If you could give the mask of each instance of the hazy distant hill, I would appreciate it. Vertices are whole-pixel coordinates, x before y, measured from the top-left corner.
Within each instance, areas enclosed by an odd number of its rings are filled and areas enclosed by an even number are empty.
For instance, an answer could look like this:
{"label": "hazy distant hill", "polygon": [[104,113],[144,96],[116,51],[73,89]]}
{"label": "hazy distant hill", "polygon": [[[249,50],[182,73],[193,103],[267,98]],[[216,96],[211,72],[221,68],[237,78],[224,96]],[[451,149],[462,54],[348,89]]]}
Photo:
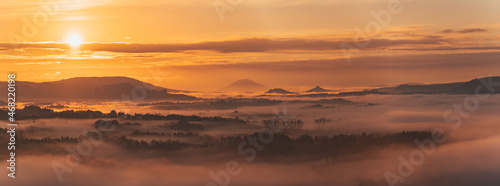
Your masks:
{"label": "hazy distant hill", "polygon": [[[386,88],[378,89],[379,92],[388,93],[409,94],[407,93],[439,94],[437,93],[458,94],[475,94],[477,88],[477,93],[500,93],[500,77],[486,77],[482,78],[474,79],[470,81],[466,82],[445,83],[439,84],[415,85],[411,85],[407,84],[398,86],[393,88]],[[491,88],[493,88],[493,92],[490,91],[482,82],[486,83],[491,82]]]}
{"label": "hazy distant hill", "polygon": [[275,89],[270,89],[266,92],[264,93],[269,94],[293,94],[293,92],[288,91],[284,89],[278,88],[273,88]]}
{"label": "hazy distant hill", "polygon": [[[168,99],[173,100],[194,100],[198,98],[181,94],[171,94],[171,92],[179,92],[176,90],[167,89],[160,87],[134,79],[126,77],[77,77],[58,81],[37,83],[32,82],[18,81],[16,83],[16,96],[18,101],[24,101],[40,99],[62,100],[79,99],[88,100],[86,99],[111,100],[122,100],[122,95],[134,97],[129,97],[130,100],[139,100],[133,98],[145,98],[145,100],[164,100]],[[6,87],[6,82],[0,82],[1,87]],[[0,96],[8,95],[6,93]]]}
{"label": "hazy distant hill", "polygon": [[[488,93],[496,94],[500,93],[500,77],[497,76],[493,77],[489,77],[474,79],[470,81],[466,82],[440,83],[442,84],[405,84],[394,87],[389,87],[359,91],[349,92],[343,92],[336,94],[320,93],[300,95],[300,97],[320,97],[343,96],[359,96],[371,94],[472,94],[479,93],[483,94]],[[488,84],[488,88],[485,84],[484,83]]]}
{"label": "hazy distant hill", "polygon": [[63,83],[79,85],[96,86],[100,86],[114,84],[126,83],[130,84],[134,86],[141,86],[149,89],[156,90],[161,90],[165,89],[170,93],[185,92],[187,91],[182,91],[178,90],[165,88],[156,86],[139,80],[127,77],[74,77],[76,78],[71,78],[58,81],[58,82]]}
{"label": "hazy distant hill", "polygon": [[316,87],[306,91],[307,92],[328,92],[332,90],[328,90],[323,88],[319,86],[316,86]]}
{"label": "hazy distant hill", "polygon": [[385,88],[377,89],[378,91],[386,93],[396,93],[400,94],[411,93],[448,93],[455,88],[456,88],[464,84],[463,82],[460,82],[456,83],[452,83],[434,84],[430,84],[426,85],[422,84],[405,84],[394,87]]}
{"label": "hazy distant hill", "polygon": [[220,89],[219,90],[219,91],[236,92],[249,92],[264,91],[268,89],[267,87],[261,84],[259,84],[251,80],[247,79],[241,79],[227,86]]}
{"label": "hazy distant hill", "polygon": [[[476,91],[480,93],[500,93],[500,77],[496,76],[494,77],[489,77],[476,79],[466,82],[455,88],[451,90],[450,89],[450,93],[457,94],[474,94],[477,92]],[[482,84],[485,83],[489,85]],[[486,87],[489,86],[491,87]]]}

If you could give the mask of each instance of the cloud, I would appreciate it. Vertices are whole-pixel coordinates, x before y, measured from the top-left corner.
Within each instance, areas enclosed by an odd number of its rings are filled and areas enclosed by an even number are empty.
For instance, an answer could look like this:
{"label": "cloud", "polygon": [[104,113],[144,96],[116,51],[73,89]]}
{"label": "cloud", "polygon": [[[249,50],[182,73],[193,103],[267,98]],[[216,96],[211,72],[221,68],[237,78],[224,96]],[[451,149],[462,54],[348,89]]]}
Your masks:
{"label": "cloud", "polygon": [[441,31],[440,33],[454,33],[465,34],[470,33],[483,32],[487,32],[487,29],[479,28],[466,28],[462,30],[455,31],[451,29],[446,29]]}
{"label": "cloud", "polygon": [[488,29],[476,28],[469,28],[471,29],[465,28],[467,29],[464,29],[456,32],[459,33],[466,33],[481,32],[486,32],[487,30]]}
{"label": "cloud", "polygon": [[[259,38],[247,38],[243,39],[222,41],[211,41],[195,43],[161,44],[133,43],[88,43],[84,44],[80,47],[82,50],[101,51],[125,53],[147,53],[170,52],[177,52],[193,50],[198,50],[213,51],[221,53],[246,52],[264,52],[286,50],[312,50],[316,51],[327,50],[341,50],[340,44],[345,43],[354,45],[353,41],[348,39],[340,40],[324,40],[302,39],[281,39]],[[368,49],[408,45],[438,45],[446,40],[434,37],[425,37],[418,39],[371,39],[369,45],[364,49]],[[70,49],[69,45],[62,43],[16,43],[17,46],[7,43],[1,43],[0,47],[11,48],[49,48]]]}
{"label": "cloud", "polygon": [[441,47],[423,48],[419,48],[401,49],[392,49],[392,50],[411,51],[445,51],[464,50],[479,50],[477,51],[484,50],[500,50],[500,46],[476,46],[474,47]]}
{"label": "cloud", "polygon": [[454,31],[451,29],[446,29],[442,31],[440,32],[442,33],[451,33]]}
{"label": "cloud", "polygon": [[29,62],[13,63],[16,65],[48,65],[57,64],[61,64],[61,62],[59,61],[53,61],[55,62],[50,61],[48,62]]}

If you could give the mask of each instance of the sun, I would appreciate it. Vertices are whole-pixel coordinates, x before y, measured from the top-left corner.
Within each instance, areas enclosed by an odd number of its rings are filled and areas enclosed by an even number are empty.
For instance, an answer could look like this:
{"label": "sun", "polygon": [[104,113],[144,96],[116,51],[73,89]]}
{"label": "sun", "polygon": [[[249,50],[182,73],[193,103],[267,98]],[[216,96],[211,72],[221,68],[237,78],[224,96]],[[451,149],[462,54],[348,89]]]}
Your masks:
{"label": "sun", "polygon": [[76,48],[80,46],[83,42],[83,40],[81,36],[82,35],[80,35],[76,33],[72,33],[74,34],[70,34],[67,38],[67,42],[72,48]]}

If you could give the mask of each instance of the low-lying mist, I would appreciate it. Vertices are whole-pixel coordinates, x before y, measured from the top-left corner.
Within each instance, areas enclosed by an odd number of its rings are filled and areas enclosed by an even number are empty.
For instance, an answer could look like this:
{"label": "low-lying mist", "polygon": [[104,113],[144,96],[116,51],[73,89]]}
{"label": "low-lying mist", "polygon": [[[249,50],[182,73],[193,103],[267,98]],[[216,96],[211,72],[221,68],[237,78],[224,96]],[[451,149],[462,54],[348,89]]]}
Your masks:
{"label": "low-lying mist", "polygon": [[[499,102],[498,95],[492,95],[486,100],[479,101],[471,112],[463,106],[469,95],[371,95],[342,98],[354,104],[336,104],[321,100],[296,101],[290,100],[276,105],[254,106],[245,106],[234,109],[175,111],[158,109],[154,113],[167,114],[179,114],[194,113],[208,117],[214,116],[241,119],[246,123],[211,121],[178,121],[117,119],[119,123],[115,131],[105,134],[100,143],[92,146],[91,153],[76,166],[72,167],[62,175],[63,181],[59,180],[53,168],[54,161],[65,164],[68,153],[67,147],[76,148],[80,142],[72,141],[95,129],[95,122],[100,118],[86,119],[64,119],[58,118],[21,120],[19,126],[24,138],[40,140],[30,142],[26,150],[21,143],[17,158],[17,179],[9,179],[5,176],[0,177],[0,182],[9,185],[83,185],[206,185],[212,183],[235,185],[340,185],[369,186],[390,185],[387,180],[387,171],[401,177],[396,185],[418,186],[423,185],[498,185],[500,169],[500,139],[498,121]],[[256,149],[255,158],[248,162],[251,153],[240,153],[238,147],[240,142],[268,127],[264,121],[284,118],[290,121],[302,121],[304,125],[278,132],[286,137],[278,139],[291,139],[292,150],[277,153]],[[437,128],[443,129],[446,140],[443,144],[436,144],[432,153],[424,155],[421,164],[413,165],[409,175],[401,176],[400,167],[412,158],[412,153],[423,150],[411,138],[388,138],[373,144],[362,139],[375,141],[385,135],[410,135],[409,131],[421,131],[424,135],[416,135],[425,138],[425,132],[431,132]],[[299,148],[308,149],[298,143],[300,138],[307,141],[306,135],[311,137],[317,149],[320,136],[329,136],[333,139],[350,139],[344,135],[355,135],[356,143],[344,142],[349,146],[327,146],[331,149],[293,150]],[[236,163],[238,171],[236,175],[228,174],[228,163]],[[233,140],[234,144],[223,145],[219,139]],[[259,143],[267,148],[280,148],[271,144]],[[175,150],[166,150],[159,147],[170,147],[177,144]],[[461,119],[458,126],[456,120],[445,120],[452,117]],[[456,110],[456,105],[462,105],[462,110]],[[49,143],[42,139],[55,139]],[[54,140],[62,137],[70,137],[66,139]]]}

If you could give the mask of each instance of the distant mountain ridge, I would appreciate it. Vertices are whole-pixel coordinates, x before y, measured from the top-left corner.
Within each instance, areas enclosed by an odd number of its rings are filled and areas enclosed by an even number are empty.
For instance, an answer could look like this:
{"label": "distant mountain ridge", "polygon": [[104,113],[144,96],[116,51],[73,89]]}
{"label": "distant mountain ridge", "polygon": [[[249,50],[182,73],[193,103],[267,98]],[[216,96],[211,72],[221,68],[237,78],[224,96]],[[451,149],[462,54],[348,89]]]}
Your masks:
{"label": "distant mountain ridge", "polygon": [[484,94],[488,93],[493,94],[500,94],[500,76],[492,76],[490,77],[486,77],[474,79],[466,82],[441,83],[439,84],[405,84],[399,85],[395,87],[387,87],[374,89],[370,89],[361,91],[343,92],[336,94],[320,93],[316,94],[312,94],[300,95],[300,97],[319,97],[342,96],[361,96],[371,94],[477,94],[475,93]]}
{"label": "distant mountain ridge", "polygon": [[[58,81],[37,83],[24,81],[16,81],[16,101],[22,101],[45,100],[43,101],[55,100],[59,101],[64,100],[76,100],[80,101],[91,100],[123,100],[124,97],[130,100],[139,97],[143,97],[145,101],[152,100],[176,100],[180,101],[189,100],[198,100],[199,98],[183,94],[173,94],[170,92],[181,92],[178,90],[168,89],[140,81],[132,78],[124,77],[77,77]],[[483,94],[487,93],[496,94],[500,94],[500,76],[494,76],[490,77],[479,78],[464,82],[459,82],[432,84],[404,84],[393,87],[388,87],[332,94],[322,91],[329,91],[318,86],[305,92],[309,92],[312,94],[290,95],[288,96],[309,97],[355,96],[361,96],[371,94],[473,94],[478,93]],[[221,89],[223,91],[254,92],[268,90],[266,86],[260,84],[248,79],[241,79]],[[294,93],[283,89],[269,89],[268,94],[270,97],[274,94],[287,94]],[[0,99],[6,101],[7,89],[2,89],[0,92]],[[0,82],[0,87],[7,87],[7,82]],[[6,102],[0,102],[3,106]]]}
{"label": "distant mountain ridge", "polygon": [[474,79],[466,82],[443,83],[439,84],[413,85],[406,84],[400,85],[396,87],[391,88],[387,88],[375,89],[377,91],[385,93],[395,93],[402,94],[413,93],[418,93],[429,94],[427,93],[436,94],[442,93],[451,94],[466,94],[485,93],[494,93],[492,94],[500,93],[500,76],[493,76],[491,77],[486,77]]}
{"label": "distant mountain ridge", "polygon": [[261,84],[255,82],[249,79],[240,79],[223,88],[219,89],[219,91],[238,92],[251,92],[264,91],[268,89],[269,88]]}
{"label": "distant mountain ridge", "polygon": [[[146,100],[162,100],[166,99],[175,100],[195,100],[198,98],[182,94],[172,94],[169,92],[180,92],[177,90],[167,89],[131,78],[125,77],[78,77],[58,81],[37,83],[24,81],[16,81],[16,97],[20,100],[35,100],[39,99],[62,100],[80,99],[81,100],[119,100],[123,99],[122,96],[129,97],[130,101],[143,99]],[[7,86],[5,82],[0,82],[0,86]],[[0,95],[0,97],[7,94],[7,93]]]}
{"label": "distant mountain ridge", "polygon": [[78,77],[60,80],[61,81],[57,81],[61,83],[82,84],[92,84],[96,86],[100,86],[112,84],[128,83],[134,86],[140,86],[153,90],[161,90],[165,89],[169,92],[173,93],[176,92],[187,92],[185,91],[171,89],[160,87],[135,79],[127,77],[116,76],[114,77]]}
{"label": "distant mountain ridge", "polygon": [[451,93],[458,94],[465,94],[486,93],[493,93],[495,94],[500,93],[500,78],[499,76],[495,76],[493,77],[489,77],[474,79],[470,81],[464,83],[459,86],[454,88],[455,89],[450,90]]}

